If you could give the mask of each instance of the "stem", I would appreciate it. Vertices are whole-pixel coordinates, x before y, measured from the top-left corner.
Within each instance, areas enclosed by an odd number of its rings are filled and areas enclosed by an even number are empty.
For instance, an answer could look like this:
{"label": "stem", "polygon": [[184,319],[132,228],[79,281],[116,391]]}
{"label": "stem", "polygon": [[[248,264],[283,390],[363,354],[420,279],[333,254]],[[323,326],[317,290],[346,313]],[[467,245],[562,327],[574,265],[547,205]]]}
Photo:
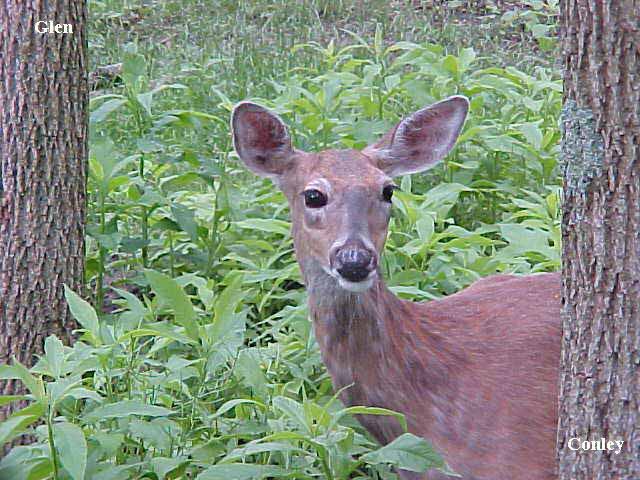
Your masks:
{"label": "stem", "polygon": [[326,478],[332,480],[334,478],[326,458],[326,455],[323,453],[321,453],[320,456],[322,467],[322,469],[324,473]]}
{"label": "stem", "polygon": [[139,177],[143,182],[144,178],[144,155],[142,154],[141,153],[139,161],[138,172]]}
{"label": "stem", "polygon": [[441,162],[443,163],[444,175],[444,179],[449,182],[450,181],[449,178],[450,177],[449,172],[449,166],[448,159],[446,158]]}
{"label": "stem", "polygon": [[174,264],[175,263],[174,256],[174,250],[173,237],[171,232],[169,230],[168,235],[169,242],[170,260],[170,269],[171,277],[173,278],[175,277],[175,273]]}
{"label": "stem", "polygon": [[142,237],[144,244],[142,248],[142,257],[143,267],[146,268],[148,267],[148,244],[147,246],[148,238],[148,210],[146,206],[142,206]]}
{"label": "stem", "polygon": [[56,449],[54,440],[52,419],[53,417],[53,412],[51,408],[51,402],[49,405],[49,411],[47,417],[46,424],[47,422],[48,437],[51,453],[51,459],[53,470],[53,480],[59,480],[58,457]]}
{"label": "stem", "polygon": [[217,231],[219,219],[218,206],[218,200],[219,188],[216,191],[214,206],[214,213],[213,222],[211,228],[211,232],[209,244],[208,249],[207,272],[208,275],[211,275],[212,271],[215,252],[217,248],[218,243],[217,236]]}
{"label": "stem", "polygon": [[328,131],[326,123],[327,119],[326,115],[323,112],[323,119],[322,136],[323,148],[327,149],[328,145]]}
{"label": "stem", "polygon": [[99,313],[103,313],[104,293],[104,272],[105,270],[104,266],[106,254],[104,247],[99,247],[99,264],[98,275],[96,283],[96,307]]}
{"label": "stem", "polygon": [[[100,245],[99,248],[98,275],[96,282],[96,306],[99,313],[102,313],[103,304],[104,302],[104,280],[106,249]],[[100,194],[100,234],[104,236],[106,228],[106,222],[105,201],[104,194]]]}
{"label": "stem", "polygon": [[[142,248],[142,259],[143,267],[146,268],[148,267],[148,244],[147,246],[148,238],[148,211],[147,207],[143,205],[142,208],[141,227],[142,233],[142,237],[144,244]],[[142,183],[144,183],[144,155],[141,153],[139,161],[139,167],[138,171],[139,177]]]}
{"label": "stem", "polygon": [[227,145],[225,148],[225,153],[221,167],[220,179],[217,187],[213,184],[215,195],[213,223],[212,221],[211,232],[208,248],[207,273],[210,276],[212,272],[214,257],[219,243],[218,232],[217,233],[220,216],[219,211],[219,198],[220,192],[226,179],[226,160],[229,154]]}

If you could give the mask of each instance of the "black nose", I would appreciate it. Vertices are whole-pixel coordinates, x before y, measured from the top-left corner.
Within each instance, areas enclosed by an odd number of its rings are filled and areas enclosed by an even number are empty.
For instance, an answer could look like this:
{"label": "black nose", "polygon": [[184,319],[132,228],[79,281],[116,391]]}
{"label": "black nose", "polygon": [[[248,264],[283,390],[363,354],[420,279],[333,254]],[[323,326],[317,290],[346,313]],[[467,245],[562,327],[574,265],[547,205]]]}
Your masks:
{"label": "black nose", "polygon": [[375,254],[361,244],[347,244],[335,250],[332,260],[333,265],[337,272],[345,279],[352,282],[359,282],[365,280],[376,267],[376,261]]}

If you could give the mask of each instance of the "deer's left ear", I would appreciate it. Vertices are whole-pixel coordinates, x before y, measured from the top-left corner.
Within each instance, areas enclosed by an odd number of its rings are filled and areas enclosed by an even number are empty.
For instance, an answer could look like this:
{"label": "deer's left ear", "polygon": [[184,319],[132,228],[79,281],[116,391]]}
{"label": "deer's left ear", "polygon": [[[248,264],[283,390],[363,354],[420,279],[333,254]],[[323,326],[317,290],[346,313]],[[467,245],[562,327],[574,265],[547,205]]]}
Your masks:
{"label": "deer's left ear", "polygon": [[403,120],[393,129],[383,136],[379,142],[366,148],[363,153],[372,158],[378,167],[390,176],[395,176],[414,173],[428,169],[442,159],[453,147],[465,121],[469,106],[469,100],[463,96],[453,96],[444,100],[419,110]]}

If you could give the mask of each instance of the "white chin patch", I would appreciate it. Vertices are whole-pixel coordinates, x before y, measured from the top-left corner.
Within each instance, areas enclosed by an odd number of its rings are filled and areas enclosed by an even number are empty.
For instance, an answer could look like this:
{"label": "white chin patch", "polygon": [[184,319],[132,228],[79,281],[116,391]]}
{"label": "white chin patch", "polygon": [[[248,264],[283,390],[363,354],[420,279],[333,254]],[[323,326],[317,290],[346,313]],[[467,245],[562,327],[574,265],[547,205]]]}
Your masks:
{"label": "white chin patch", "polygon": [[339,285],[346,290],[357,293],[363,292],[369,289],[373,284],[375,276],[373,274],[371,277],[363,281],[359,282],[353,282],[346,280],[342,278],[338,278]]}

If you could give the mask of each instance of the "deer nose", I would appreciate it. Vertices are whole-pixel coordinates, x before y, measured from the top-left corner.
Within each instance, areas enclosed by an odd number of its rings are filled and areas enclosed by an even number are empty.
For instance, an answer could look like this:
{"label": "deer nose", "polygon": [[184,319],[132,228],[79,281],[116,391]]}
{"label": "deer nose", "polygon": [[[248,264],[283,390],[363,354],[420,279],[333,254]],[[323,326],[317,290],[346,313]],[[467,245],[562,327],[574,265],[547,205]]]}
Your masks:
{"label": "deer nose", "polygon": [[333,248],[330,257],[331,266],[345,279],[352,282],[359,282],[367,279],[370,273],[375,270],[377,263],[376,254],[366,247],[360,242],[350,242],[341,246]]}

